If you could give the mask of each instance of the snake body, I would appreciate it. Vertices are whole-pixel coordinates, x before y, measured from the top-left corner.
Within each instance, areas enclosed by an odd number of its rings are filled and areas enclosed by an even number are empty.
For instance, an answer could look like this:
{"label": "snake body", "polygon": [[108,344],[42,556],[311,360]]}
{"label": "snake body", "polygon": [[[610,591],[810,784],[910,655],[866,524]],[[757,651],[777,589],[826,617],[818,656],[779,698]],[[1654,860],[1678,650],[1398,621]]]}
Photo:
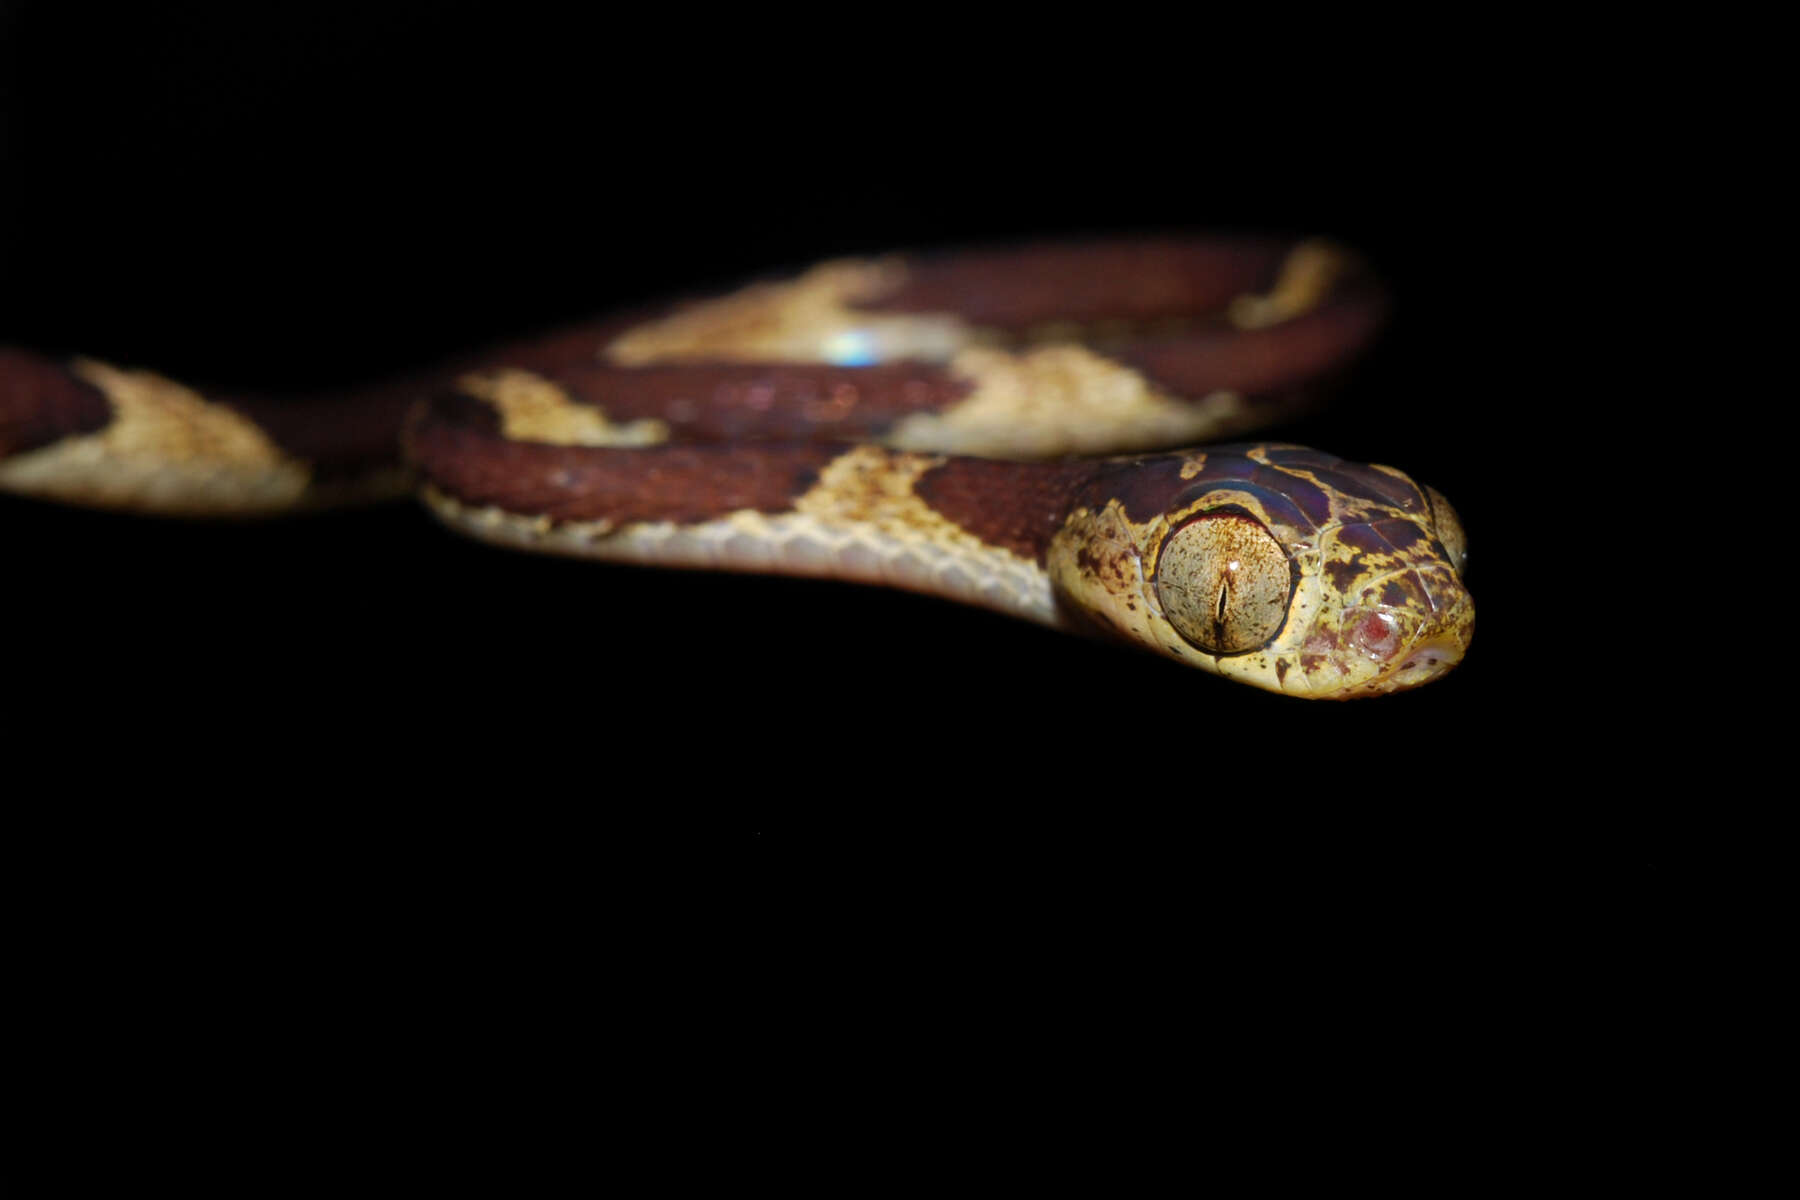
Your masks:
{"label": "snake body", "polygon": [[1404,689],[1439,676],[1463,656],[1472,628],[1461,527],[1445,498],[1402,473],[1276,442],[1150,452],[1249,432],[1303,403],[1315,381],[1349,361],[1379,327],[1384,297],[1351,255],[1322,243],[1215,239],[1111,243],[828,263],[797,276],[646,316],[627,316],[494,350],[413,378],[325,398],[299,409],[256,397],[208,397],[151,373],[0,348],[0,488],[66,502],[183,515],[258,514],[396,492],[418,482],[428,506],[449,527],[509,547],[618,561],[845,578],[929,592],[1073,631],[1120,639],[1206,670],[1294,696],[1339,698]]}

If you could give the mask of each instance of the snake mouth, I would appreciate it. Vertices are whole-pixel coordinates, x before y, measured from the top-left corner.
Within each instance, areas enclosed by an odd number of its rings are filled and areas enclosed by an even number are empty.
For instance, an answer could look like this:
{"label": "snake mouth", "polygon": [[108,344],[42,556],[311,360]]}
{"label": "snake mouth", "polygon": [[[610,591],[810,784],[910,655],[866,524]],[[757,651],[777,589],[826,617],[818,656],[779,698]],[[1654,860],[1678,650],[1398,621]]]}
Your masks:
{"label": "snake mouth", "polygon": [[1460,662],[1466,649],[1466,641],[1453,633],[1444,633],[1416,642],[1408,648],[1400,663],[1387,674],[1382,682],[1391,690],[1400,690],[1422,685],[1443,675]]}

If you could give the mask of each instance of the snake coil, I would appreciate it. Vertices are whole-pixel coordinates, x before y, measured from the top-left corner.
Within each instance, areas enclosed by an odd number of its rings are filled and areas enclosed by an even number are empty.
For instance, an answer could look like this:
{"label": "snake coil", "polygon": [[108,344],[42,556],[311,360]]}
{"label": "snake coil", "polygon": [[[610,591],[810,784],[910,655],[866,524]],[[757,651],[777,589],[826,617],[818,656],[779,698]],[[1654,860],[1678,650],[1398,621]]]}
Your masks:
{"label": "snake coil", "polygon": [[1326,243],[1272,239],[1167,239],[828,262],[799,275],[645,316],[621,317],[481,353],[415,377],[294,404],[256,396],[204,396],[154,373],[0,347],[0,489],[58,502],[184,516],[252,515],[393,495],[416,486],[440,521],[471,536],[519,549],[648,564],[838,577],[928,592],[1074,631],[1117,638],[1217,674],[1295,696],[1341,698],[1401,690],[1438,677],[1464,656],[1473,626],[1462,530],[1446,498],[1400,471],[1272,441],[1163,451],[1249,433],[1291,413],[1373,338],[1384,312],[1384,294],[1353,255]]}

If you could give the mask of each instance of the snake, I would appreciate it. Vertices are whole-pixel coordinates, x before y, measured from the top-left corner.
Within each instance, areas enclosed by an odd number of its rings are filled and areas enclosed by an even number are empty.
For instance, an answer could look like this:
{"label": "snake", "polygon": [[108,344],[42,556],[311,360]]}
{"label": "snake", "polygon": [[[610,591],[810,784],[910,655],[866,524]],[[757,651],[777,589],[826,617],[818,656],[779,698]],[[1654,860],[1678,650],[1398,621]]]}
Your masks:
{"label": "snake", "polygon": [[1305,409],[1375,339],[1389,305],[1385,288],[1357,253],[1319,238],[1189,236],[1040,244],[837,259],[720,294],[648,307],[479,351],[397,379],[295,398],[196,390],[148,370],[0,345],[0,490],[48,502],[184,518],[247,518],[416,494],[443,526],[499,547],[622,563],[834,578],[922,592],[1150,652],[1223,678],[1301,699],[1346,699],[1403,691],[1440,678],[1464,658],[1474,632],[1464,531],[1448,499],[1401,470],[1253,435]]}

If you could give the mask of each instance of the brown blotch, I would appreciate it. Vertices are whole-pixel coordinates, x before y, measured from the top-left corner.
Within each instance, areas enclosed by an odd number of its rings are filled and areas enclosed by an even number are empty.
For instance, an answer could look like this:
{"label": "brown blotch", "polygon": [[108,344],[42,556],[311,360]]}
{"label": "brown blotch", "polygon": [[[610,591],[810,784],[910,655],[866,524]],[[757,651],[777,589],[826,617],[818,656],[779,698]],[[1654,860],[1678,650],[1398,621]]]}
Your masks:
{"label": "brown blotch", "polygon": [[1342,367],[1370,343],[1385,318],[1386,305],[1382,293],[1371,284],[1361,284],[1332,297],[1320,307],[1288,321],[1250,331],[1222,325],[1162,339],[1145,339],[1105,350],[1106,355],[1132,367],[1177,396],[1196,397],[1221,389],[1255,396],[1281,392]]}
{"label": "brown blotch", "polygon": [[285,453],[309,464],[316,479],[326,480],[351,476],[393,463],[402,425],[411,406],[448,382],[448,378],[428,375],[413,379],[390,381],[333,394],[302,399],[267,396],[208,395],[208,399],[234,409],[251,420]]}
{"label": "brown blotch", "polygon": [[0,347],[0,459],[42,447],[69,437],[93,433],[105,427],[112,418],[112,407],[101,391],[72,374],[66,367],[44,356],[20,348]]}
{"label": "brown blotch", "polygon": [[1337,591],[1341,593],[1346,592],[1365,569],[1359,555],[1347,561],[1331,561],[1324,564],[1323,570],[1330,578]]}
{"label": "brown blotch", "polygon": [[1003,547],[1022,557],[1043,563],[1052,536],[1060,529],[1095,470],[1095,464],[1080,462],[1054,463],[1025,463],[954,457],[923,473],[914,484],[913,493],[935,512],[985,542]]}
{"label": "brown blotch", "polygon": [[1408,570],[1387,581],[1382,588],[1382,602],[1393,607],[1409,607],[1422,612],[1436,611],[1437,605],[1427,585],[1416,570]]}
{"label": "brown blotch", "polygon": [[423,399],[455,390],[457,380],[467,373],[513,367],[552,377],[559,371],[588,369],[599,363],[607,345],[621,333],[665,311],[657,308],[630,312],[568,326],[460,355],[436,367],[326,395],[208,395],[207,399],[227,405],[257,423],[281,450],[310,464],[316,478],[331,479],[393,463],[407,410]]}
{"label": "brown blotch", "polygon": [[435,397],[408,423],[406,454],[433,486],[464,503],[563,521],[609,521],[618,524],[652,521],[696,523],[741,510],[775,513],[788,511],[842,448],[820,443],[767,443],[751,456],[730,445],[683,445],[636,448],[561,446],[508,441],[500,435],[497,416],[481,402],[459,394]]}
{"label": "brown blotch", "polygon": [[1079,245],[1046,245],[908,259],[906,280],[898,290],[864,307],[875,312],[953,312],[975,324],[1014,332],[1047,322],[1150,321],[1161,318],[1199,316],[1223,310],[1238,295],[1267,289],[1294,243],[1275,239],[1147,239]]}
{"label": "brown blotch", "polygon": [[846,367],[823,364],[707,364],[622,368],[593,363],[567,365],[542,373],[579,402],[599,407],[615,422],[654,417],[667,422],[675,439],[849,440],[879,434],[913,413],[941,411],[968,395],[973,385],[929,364],[903,362],[863,367]]}
{"label": "brown blotch", "polygon": [[1076,554],[1077,565],[1085,575],[1099,583],[1110,592],[1127,595],[1126,605],[1135,612],[1135,605],[1130,599],[1126,588],[1135,573],[1136,555],[1123,547],[1111,553],[1097,554],[1085,547]]}

